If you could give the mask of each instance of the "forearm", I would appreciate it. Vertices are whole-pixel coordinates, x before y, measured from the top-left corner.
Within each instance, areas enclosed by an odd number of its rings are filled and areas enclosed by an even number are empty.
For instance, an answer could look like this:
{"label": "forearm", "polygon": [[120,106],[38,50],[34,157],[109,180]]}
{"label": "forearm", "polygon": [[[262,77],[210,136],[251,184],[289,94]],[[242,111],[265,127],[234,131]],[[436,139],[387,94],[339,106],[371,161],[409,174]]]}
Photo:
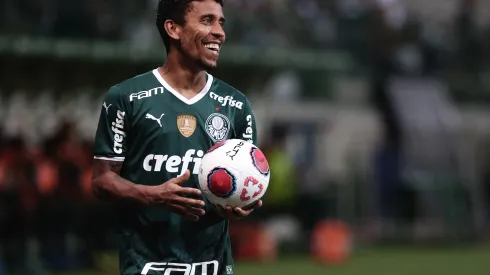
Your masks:
{"label": "forearm", "polygon": [[94,196],[102,200],[115,201],[129,201],[144,204],[149,204],[147,193],[149,187],[143,185],[139,185],[125,179],[120,176],[119,175],[123,162],[100,160],[96,159],[94,161],[92,183],[92,189]]}
{"label": "forearm", "polygon": [[138,185],[121,177],[117,174],[113,172],[107,172],[93,179],[92,183],[92,187],[93,193],[98,199],[109,201],[129,201],[138,203],[143,204],[149,204],[149,200],[146,194],[147,186],[142,185]]}

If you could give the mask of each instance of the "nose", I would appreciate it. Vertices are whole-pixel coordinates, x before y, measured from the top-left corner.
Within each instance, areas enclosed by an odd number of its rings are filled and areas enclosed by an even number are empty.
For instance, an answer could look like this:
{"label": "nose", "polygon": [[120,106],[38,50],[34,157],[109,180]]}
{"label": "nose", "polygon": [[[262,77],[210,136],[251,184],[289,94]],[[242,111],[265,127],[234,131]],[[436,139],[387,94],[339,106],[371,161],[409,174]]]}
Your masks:
{"label": "nose", "polygon": [[212,35],[218,38],[222,38],[224,39],[226,35],[222,25],[218,23],[215,23],[212,30]]}

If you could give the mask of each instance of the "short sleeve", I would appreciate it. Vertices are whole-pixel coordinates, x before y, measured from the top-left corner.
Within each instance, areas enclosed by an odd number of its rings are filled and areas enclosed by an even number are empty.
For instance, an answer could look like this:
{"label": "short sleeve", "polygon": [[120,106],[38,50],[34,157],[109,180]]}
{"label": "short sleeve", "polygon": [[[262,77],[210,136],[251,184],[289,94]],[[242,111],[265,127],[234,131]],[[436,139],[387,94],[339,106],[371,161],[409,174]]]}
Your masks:
{"label": "short sleeve", "polygon": [[244,140],[256,145],[257,145],[257,131],[255,117],[252,107],[249,101],[247,99],[246,101],[243,109],[241,123],[240,127],[238,127],[237,136],[236,138]]}
{"label": "short sleeve", "polygon": [[129,123],[129,113],[130,105],[127,99],[123,94],[120,89],[114,86],[107,93],[102,104],[102,106],[95,138],[94,143],[94,158],[115,161],[124,161],[126,153],[128,149],[128,136],[127,138]]}

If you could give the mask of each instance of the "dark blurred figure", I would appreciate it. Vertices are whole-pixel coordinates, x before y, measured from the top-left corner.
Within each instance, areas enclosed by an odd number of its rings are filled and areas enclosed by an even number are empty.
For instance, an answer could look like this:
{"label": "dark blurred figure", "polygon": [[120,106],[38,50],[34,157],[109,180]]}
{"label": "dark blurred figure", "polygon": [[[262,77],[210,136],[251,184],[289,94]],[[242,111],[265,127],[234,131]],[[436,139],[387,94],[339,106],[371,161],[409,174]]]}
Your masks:
{"label": "dark blurred figure", "polygon": [[98,252],[105,251],[113,249],[117,249],[117,222],[118,212],[116,207],[112,204],[98,200],[93,196],[92,187],[92,183],[93,141],[84,141],[82,145],[83,150],[80,165],[82,173],[80,183],[81,181],[84,201],[83,208],[82,230],[81,237],[83,239],[88,250]]}
{"label": "dark blurred figure", "polygon": [[120,11],[122,4],[118,1],[112,1],[106,0],[102,1],[98,0],[92,0],[89,5],[90,13],[93,18],[94,23],[96,32],[94,34],[95,38],[103,40],[109,40],[116,41],[121,39],[121,32],[122,28],[121,19],[122,15]]}
{"label": "dark blurred figure", "polygon": [[78,254],[80,250],[80,242],[78,237],[83,208],[82,186],[80,181],[82,173],[78,162],[82,151],[78,139],[76,130],[73,124],[67,122],[62,124],[59,131],[51,138],[45,142],[43,157],[38,160],[38,184],[42,194],[38,218],[43,241],[43,256],[49,268],[58,269],[77,267],[83,259]]}
{"label": "dark blurred figure", "polygon": [[[407,212],[401,206],[414,204],[406,200],[410,200],[413,197],[406,194],[407,196],[402,195],[403,192],[409,192],[404,190],[401,180],[401,153],[399,148],[392,139],[387,138],[384,143],[377,148],[374,158],[374,171],[375,181],[377,185],[377,191],[378,205],[377,203],[378,214],[382,220],[384,225],[394,225],[397,219],[402,212]],[[399,201],[402,198],[406,199],[403,203]]]}
{"label": "dark blurred figure", "polygon": [[[268,189],[264,199],[265,204],[262,209],[255,214],[259,218],[264,219],[267,221],[279,222],[284,226],[288,226],[292,225],[290,218],[299,222],[299,228],[289,228],[290,233],[282,232],[285,243],[283,249],[298,249],[293,246],[288,247],[288,235],[297,230],[303,230],[308,239],[315,226],[319,222],[329,217],[330,212],[333,212],[331,201],[328,195],[330,193],[326,178],[322,176],[322,171],[317,171],[318,168],[309,161],[299,161],[290,154],[287,149],[287,141],[293,132],[300,132],[305,133],[309,131],[316,132],[316,126],[301,124],[301,126],[295,125],[278,123],[273,125],[270,130],[269,135],[265,143],[261,147],[268,160],[271,170],[271,177]],[[311,160],[315,158],[314,153],[310,150],[315,150],[313,145],[312,149],[307,145],[303,150],[304,157]]]}
{"label": "dark blurred figure", "polygon": [[404,201],[409,201],[413,198],[409,194],[401,195],[404,191],[401,183],[400,166],[400,161],[402,150],[402,135],[400,121],[392,100],[390,96],[389,85],[393,76],[402,73],[397,67],[396,56],[397,50],[406,42],[401,32],[393,28],[386,20],[386,15],[383,9],[379,8],[374,10],[371,25],[370,55],[371,61],[371,99],[380,115],[383,129],[382,135],[383,139],[374,153],[374,170],[376,194],[377,195],[376,212],[380,219],[384,221],[383,225],[390,225],[401,212],[411,211],[398,207],[404,205],[413,205],[413,203],[404,204],[399,202],[402,197]]}
{"label": "dark blurred figure", "polygon": [[286,152],[286,146],[287,128],[282,125],[275,125],[272,128],[268,139],[262,147],[271,168],[271,179],[265,198],[266,203],[261,211],[264,215],[269,216],[284,214],[288,214],[293,212],[296,204],[296,195],[297,191],[296,180],[296,175],[293,162]]}
{"label": "dark blurred figure", "polygon": [[53,23],[53,35],[57,37],[66,38],[95,38],[97,31],[94,16],[87,4],[86,1],[70,1],[56,0],[56,12],[55,19]]}
{"label": "dark blurred figure", "polygon": [[482,155],[481,159],[482,159],[480,171],[481,171],[480,175],[479,175],[482,186],[481,186],[483,202],[485,207],[483,220],[484,233],[483,233],[486,240],[490,242],[490,143],[488,139],[479,147]]}
{"label": "dark blurred figure", "polygon": [[461,58],[457,59],[462,63],[460,65],[466,72],[475,73],[481,70],[483,66],[483,44],[481,40],[481,36],[474,21],[475,8],[477,4],[475,0],[461,0],[460,13],[457,20],[458,46],[458,54]]}
{"label": "dark blurred figure", "polygon": [[35,228],[34,217],[38,202],[38,194],[35,182],[35,169],[31,154],[28,150],[22,138],[18,137],[14,137],[5,142],[6,146],[3,149],[0,155],[0,209],[2,209],[0,232],[0,241],[4,250],[4,257],[7,264],[7,269],[11,271],[14,270],[25,269],[28,264],[29,256],[27,252],[30,248],[35,232]]}

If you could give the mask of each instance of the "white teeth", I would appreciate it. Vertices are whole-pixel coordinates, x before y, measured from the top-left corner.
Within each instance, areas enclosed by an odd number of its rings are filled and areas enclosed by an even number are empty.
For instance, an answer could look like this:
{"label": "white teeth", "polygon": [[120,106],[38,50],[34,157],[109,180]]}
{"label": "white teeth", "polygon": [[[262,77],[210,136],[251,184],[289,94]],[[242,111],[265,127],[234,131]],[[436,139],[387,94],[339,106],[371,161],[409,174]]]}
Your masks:
{"label": "white teeth", "polygon": [[218,44],[212,43],[208,44],[205,44],[205,47],[212,50],[219,50],[219,48],[220,48]]}

